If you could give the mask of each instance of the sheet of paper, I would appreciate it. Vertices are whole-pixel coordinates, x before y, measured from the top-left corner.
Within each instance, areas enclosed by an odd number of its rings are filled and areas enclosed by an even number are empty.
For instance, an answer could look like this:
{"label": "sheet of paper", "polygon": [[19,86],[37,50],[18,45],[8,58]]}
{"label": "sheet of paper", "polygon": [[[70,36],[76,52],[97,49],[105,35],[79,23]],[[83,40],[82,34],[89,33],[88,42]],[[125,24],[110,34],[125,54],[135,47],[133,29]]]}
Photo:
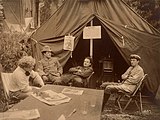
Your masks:
{"label": "sheet of paper", "polygon": [[101,26],[88,26],[84,28],[83,31],[83,39],[101,39]]}
{"label": "sheet of paper", "polygon": [[74,47],[74,41],[75,37],[71,36],[65,36],[64,39],[64,44],[63,49],[66,50],[73,51]]}
{"label": "sheet of paper", "polygon": [[33,110],[28,110],[14,111],[9,111],[1,113],[0,114],[0,120],[31,120],[39,118],[40,116],[38,109],[31,109]]}
{"label": "sheet of paper", "polygon": [[66,120],[65,116],[63,114],[57,119],[60,120]]}
{"label": "sheet of paper", "polygon": [[57,105],[68,102],[72,99],[67,96],[61,93],[57,93],[51,90],[47,90],[45,91],[41,91],[38,95],[36,94],[32,94],[32,96],[45,103],[49,105]]}
{"label": "sheet of paper", "polygon": [[33,90],[34,89],[40,90],[41,88],[40,87],[32,86]]}
{"label": "sheet of paper", "polygon": [[64,88],[62,91],[62,93],[68,94],[81,95],[83,94],[83,90],[81,90],[74,88]]}

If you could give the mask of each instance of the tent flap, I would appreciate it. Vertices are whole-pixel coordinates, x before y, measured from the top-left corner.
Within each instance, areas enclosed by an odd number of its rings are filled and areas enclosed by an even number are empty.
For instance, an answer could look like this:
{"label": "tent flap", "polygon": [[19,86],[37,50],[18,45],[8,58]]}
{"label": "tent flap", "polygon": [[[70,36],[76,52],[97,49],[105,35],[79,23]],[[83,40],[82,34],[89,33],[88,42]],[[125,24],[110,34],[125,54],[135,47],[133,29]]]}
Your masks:
{"label": "tent flap", "polygon": [[59,58],[63,66],[64,66],[67,61],[71,56],[71,52],[63,50],[64,36],[69,33],[75,37],[75,49],[79,40],[82,35],[83,29],[89,22],[95,18],[99,20],[101,25],[103,26],[105,30],[109,35],[112,41],[118,50],[121,55],[123,56],[126,61],[129,61],[128,56],[132,53],[139,54],[142,58],[141,65],[144,69],[144,71],[148,74],[148,78],[146,84],[148,88],[154,95],[160,84],[160,63],[159,65],[160,57],[160,33],[148,23],[138,15],[121,0],[91,0],[86,2],[78,0],[65,0],[63,4],[48,20],[48,21],[43,24],[31,37],[38,42],[34,46],[33,51],[34,49],[34,55],[38,61],[42,57],[40,52],[42,48],[42,46],[47,45],[51,46],[54,52]]}

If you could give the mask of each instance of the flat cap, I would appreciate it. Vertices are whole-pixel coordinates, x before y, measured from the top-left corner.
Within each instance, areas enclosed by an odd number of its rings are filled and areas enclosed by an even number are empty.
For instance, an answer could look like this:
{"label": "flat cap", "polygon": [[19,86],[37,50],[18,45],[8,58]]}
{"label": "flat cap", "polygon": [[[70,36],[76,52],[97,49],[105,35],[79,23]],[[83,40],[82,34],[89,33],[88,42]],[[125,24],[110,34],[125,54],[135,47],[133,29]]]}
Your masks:
{"label": "flat cap", "polygon": [[134,59],[141,60],[141,57],[139,55],[135,54],[131,54],[130,57],[130,59]]}

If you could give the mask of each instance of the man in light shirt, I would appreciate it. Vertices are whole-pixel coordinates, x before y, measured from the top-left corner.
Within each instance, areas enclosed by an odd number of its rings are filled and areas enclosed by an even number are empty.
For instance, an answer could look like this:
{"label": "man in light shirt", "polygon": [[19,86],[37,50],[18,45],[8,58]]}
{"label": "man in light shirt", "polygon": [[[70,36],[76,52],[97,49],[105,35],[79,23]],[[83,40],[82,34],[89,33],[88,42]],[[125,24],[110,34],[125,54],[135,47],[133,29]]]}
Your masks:
{"label": "man in light shirt", "polygon": [[142,68],[141,67],[140,65],[139,67],[139,62],[141,58],[139,55],[133,54],[131,55],[130,56],[130,61],[131,65],[127,70],[121,77],[123,81],[120,83],[110,82],[106,82],[101,85],[102,86],[100,87],[105,89],[104,102],[104,104],[108,101],[110,94],[116,92],[120,90],[121,91],[123,91],[127,93],[132,94],[136,88],[136,86],[140,81],[143,76],[144,76],[144,72]]}
{"label": "man in light shirt", "polygon": [[18,67],[16,68],[12,74],[12,75],[9,86],[10,93],[11,97],[14,96],[15,96],[19,99],[24,99],[29,96],[32,90],[32,88],[29,84],[29,79],[32,78],[33,82],[36,86],[40,87],[44,86],[44,82],[43,81],[37,72],[34,72],[33,70],[35,63],[35,59],[30,56],[26,56],[22,57],[19,61]]}

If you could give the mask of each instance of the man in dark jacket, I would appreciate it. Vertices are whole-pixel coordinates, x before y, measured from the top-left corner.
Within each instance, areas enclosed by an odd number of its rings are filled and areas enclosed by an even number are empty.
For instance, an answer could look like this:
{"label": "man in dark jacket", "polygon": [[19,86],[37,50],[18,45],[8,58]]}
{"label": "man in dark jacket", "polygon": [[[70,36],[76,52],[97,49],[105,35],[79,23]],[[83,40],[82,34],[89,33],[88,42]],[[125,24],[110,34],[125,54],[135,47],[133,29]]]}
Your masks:
{"label": "man in dark jacket", "polygon": [[40,76],[41,76],[45,83],[48,82],[52,82],[54,84],[59,84],[59,81],[62,74],[63,73],[63,69],[60,63],[59,62],[57,57],[52,57],[51,54],[52,56],[52,51],[50,47],[48,46],[44,46],[41,52],[42,52],[42,53],[44,57],[44,58],[39,61],[37,65],[38,68],[37,69],[38,72]]}
{"label": "man in dark jacket", "polygon": [[84,59],[83,66],[81,66],[73,67],[69,69],[69,73],[65,74],[61,77],[61,79],[64,84],[68,84],[70,81],[73,85],[74,86],[79,87],[83,87],[86,82],[86,78],[87,78],[91,75],[93,71],[92,64],[92,59],[89,57],[87,57]]}

